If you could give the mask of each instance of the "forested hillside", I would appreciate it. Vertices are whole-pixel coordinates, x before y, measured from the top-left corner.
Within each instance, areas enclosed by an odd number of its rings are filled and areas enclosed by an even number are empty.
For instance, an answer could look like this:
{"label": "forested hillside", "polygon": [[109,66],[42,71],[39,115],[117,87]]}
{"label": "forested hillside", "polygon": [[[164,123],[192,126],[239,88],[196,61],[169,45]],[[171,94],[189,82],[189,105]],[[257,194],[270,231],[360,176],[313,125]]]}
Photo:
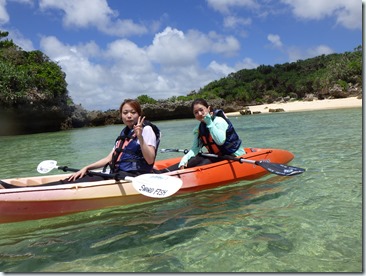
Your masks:
{"label": "forested hillside", "polygon": [[300,60],[296,62],[281,64],[277,64],[273,66],[266,65],[262,65],[254,69],[244,69],[237,72],[233,73],[226,77],[212,82],[197,91],[193,91],[186,96],[174,97],[170,99],[171,101],[180,100],[191,100],[197,97],[209,99],[221,98],[226,100],[228,103],[233,102],[244,104],[251,104],[270,103],[281,97],[287,96],[291,98],[302,99],[308,94],[312,94],[319,99],[330,98],[341,98],[353,96],[354,87],[362,88],[362,47],[358,46],[353,52],[348,52],[341,54],[337,54],[323,55],[305,60]]}

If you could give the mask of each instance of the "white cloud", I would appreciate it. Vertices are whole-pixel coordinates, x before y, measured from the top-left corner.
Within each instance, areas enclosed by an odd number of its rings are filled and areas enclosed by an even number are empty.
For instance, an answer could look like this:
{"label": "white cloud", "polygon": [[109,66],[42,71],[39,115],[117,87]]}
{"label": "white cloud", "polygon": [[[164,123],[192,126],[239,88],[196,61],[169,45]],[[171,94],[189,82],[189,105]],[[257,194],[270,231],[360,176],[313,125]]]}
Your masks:
{"label": "white cloud", "polygon": [[[197,56],[200,51],[199,43],[194,43],[181,31],[167,27],[164,31],[156,34],[151,45],[147,48],[147,52],[149,56],[152,60],[161,64],[169,66],[184,65],[188,65],[195,61]],[[198,37],[202,41],[203,40]]]}
{"label": "white cloud", "polygon": [[99,0],[80,0],[76,1],[60,0],[40,0],[39,4],[42,11],[43,10],[54,9],[63,11],[64,14],[63,19],[64,24],[67,26],[88,27],[90,25],[95,25],[100,24],[104,25],[108,22],[110,17],[115,15],[106,2],[107,1]]}
{"label": "white cloud", "polygon": [[110,35],[123,36],[147,33],[147,28],[141,25],[135,23],[129,19],[120,20],[122,19],[113,20],[118,16],[118,12],[114,11],[110,8],[105,0],[79,0],[75,1],[63,0],[40,0],[40,6],[41,10],[55,9],[63,12],[63,24],[68,27],[75,27],[86,28],[92,26],[105,33]]}
{"label": "white cloud", "polygon": [[334,53],[334,50],[330,47],[326,45],[318,45],[318,46],[311,48],[303,50],[298,47],[287,47],[289,48],[285,50],[288,56],[290,62],[294,62],[300,60],[311,58],[322,55],[326,55]]}
{"label": "white cloud", "polygon": [[362,28],[362,7],[358,1],[356,0],[351,0],[353,1],[349,1],[345,2],[345,7],[340,10],[336,12],[337,16],[337,23],[346,27],[346,28],[353,29]]}
{"label": "white cloud", "polygon": [[153,61],[166,66],[187,66],[197,62],[197,58],[200,54],[209,53],[217,53],[230,56],[236,53],[240,48],[240,44],[238,40],[232,36],[223,36],[211,31],[208,35],[194,30],[188,31],[186,35],[182,31],[168,27],[160,33],[156,34],[151,45],[147,48],[147,52],[152,61]]}
{"label": "white cloud", "polygon": [[268,40],[277,48],[282,48],[283,45],[281,39],[279,35],[271,34],[270,33],[267,37]]}
{"label": "white cloud", "polygon": [[236,63],[234,67],[230,66],[225,63],[220,64],[216,61],[211,61],[207,68],[207,69],[215,74],[216,78],[214,79],[218,79],[227,76],[232,73],[236,72],[243,69],[253,69],[259,66],[260,65],[256,63],[250,58],[244,58],[243,60],[237,63]]}
{"label": "white cloud", "polygon": [[206,0],[208,6],[219,12],[223,14],[229,14],[231,9],[242,8],[242,7],[251,8],[257,8],[258,6],[257,1],[253,0]]}
{"label": "white cloud", "polygon": [[[291,7],[293,15],[298,18],[306,20],[321,20],[327,17],[335,17],[335,23],[349,29],[362,29],[362,2],[358,0],[281,0],[282,3]],[[246,21],[251,20],[234,16],[232,15],[240,10],[249,9],[256,12],[259,17],[265,16],[272,12],[277,13],[279,8],[274,2],[268,1],[240,0],[206,0],[208,6],[224,15],[224,26],[228,27],[238,25],[236,24],[247,25]]]}
{"label": "white cloud", "polygon": [[6,6],[6,0],[0,0],[0,25],[7,23],[9,20],[9,14],[7,13]]}
{"label": "white cloud", "polygon": [[128,19],[123,20],[119,19],[115,22],[111,21],[107,22],[107,24],[103,25],[97,25],[98,28],[103,32],[107,34],[112,35],[123,37],[131,35],[139,35],[147,33],[147,29],[145,26],[134,23],[132,20]]}
{"label": "white cloud", "polygon": [[19,46],[24,50],[26,51],[30,51],[35,50],[35,49],[31,40],[29,39],[28,39],[17,30],[7,30],[9,31],[9,35],[8,38],[13,40],[14,43]]}
{"label": "white cloud", "polygon": [[[104,56],[108,58],[112,62],[116,64],[120,64],[126,67],[129,71],[134,70],[142,71],[140,70],[146,71],[142,68],[148,68],[150,71],[152,67],[145,50],[140,48],[134,43],[126,39],[121,39],[115,41],[111,43],[107,46],[107,50],[104,52]],[[138,68],[137,70],[134,68]]]}
{"label": "white cloud", "polygon": [[319,45],[319,46],[307,50],[307,56],[308,58],[322,55],[326,55],[334,53],[334,50],[329,47],[330,46],[323,45]]}
{"label": "white cloud", "polygon": [[102,103],[109,99],[110,94],[103,89],[109,87],[109,83],[108,72],[100,65],[92,63],[88,58],[88,54],[90,49],[90,45],[80,45],[78,46],[66,45],[61,42],[55,37],[51,36],[52,37],[43,37],[40,43],[43,50],[50,58],[58,63],[66,74],[66,80],[68,84],[68,89],[71,96],[75,103],[82,103],[84,107],[96,106],[100,103],[103,108],[107,107]]}
{"label": "white cloud", "polygon": [[310,20],[319,20],[323,19],[327,17],[336,17],[336,22],[341,25],[347,28],[352,29],[361,29],[362,23],[362,3],[358,0],[346,0],[348,1],[340,0],[281,0],[282,2],[291,6],[294,15],[300,18]]}
{"label": "white cloud", "polygon": [[236,16],[230,15],[231,16],[226,16],[224,19],[224,27],[231,28],[237,28],[237,27],[250,25],[252,21],[250,18],[241,18]]}
{"label": "white cloud", "polygon": [[[224,15],[223,21],[223,25],[225,28],[238,29],[242,26],[246,26],[251,25],[253,19],[246,17],[241,17],[233,14],[233,11],[235,11],[239,8],[243,8],[258,9],[259,5],[255,1],[251,0],[206,0],[208,6]],[[238,32],[245,36],[247,35],[242,30]]]}
{"label": "white cloud", "polygon": [[237,71],[243,69],[254,69],[258,67],[259,65],[250,58],[244,58],[242,61],[236,64],[235,65],[235,71]]}
{"label": "white cloud", "polygon": [[7,1],[16,2],[22,4],[28,4],[32,6],[33,6],[34,2],[34,0],[9,0]]}
{"label": "white cloud", "polygon": [[300,48],[302,47],[294,46],[288,46],[283,44],[279,35],[272,34],[268,34],[267,38],[272,44],[273,45],[283,53],[287,55],[290,62],[296,62],[294,61],[310,58],[321,55],[327,55],[335,52],[333,49],[326,45],[319,45],[311,48],[305,49]]}
{"label": "white cloud", "polygon": [[226,76],[231,73],[234,72],[235,69],[234,68],[229,66],[226,64],[220,64],[215,61],[213,61],[209,64],[208,69],[212,71],[216,74],[219,75]]}
{"label": "white cloud", "polygon": [[212,51],[211,52],[224,54],[226,56],[232,56],[240,50],[240,42],[233,36],[224,36],[220,35],[215,32],[210,32],[208,35],[209,39],[211,40],[210,43]]}
{"label": "white cloud", "polygon": [[305,55],[302,52],[299,48],[295,47],[289,47],[286,52],[288,56],[289,62],[297,62],[295,61],[303,59]]}
{"label": "white cloud", "polygon": [[51,36],[41,38],[41,47],[43,52],[58,63],[66,74],[66,79],[70,96],[77,104],[81,103],[86,109],[107,109],[116,108],[116,101],[120,102],[123,98],[133,98],[143,94],[147,94],[155,99],[165,99],[173,96],[186,95],[191,91],[203,86],[213,80],[224,76],[235,70],[225,65],[213,65],[203,69],[198,61],[199,56],[212,53],[231,54],[239,48],[238,43],[234,38],[222,36],[215,33],[207,35],[193,30],[186,33],[169,27],[160,33],[156,34],[150,45],[140,47],[132,41],[125,39],[115,40],[102,49],[92,41],[86,44],[72,45],[65,44],[55,37]]}

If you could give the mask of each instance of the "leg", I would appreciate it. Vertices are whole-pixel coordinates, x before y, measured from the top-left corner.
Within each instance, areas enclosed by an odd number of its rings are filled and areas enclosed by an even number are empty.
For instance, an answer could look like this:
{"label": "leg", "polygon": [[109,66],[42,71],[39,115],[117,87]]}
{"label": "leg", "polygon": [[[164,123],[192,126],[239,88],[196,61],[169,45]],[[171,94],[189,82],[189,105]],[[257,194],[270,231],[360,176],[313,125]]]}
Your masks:
{"label": "leg", "polygon": [[63,179],[59,181],[51,182],[45,184],[39,185],[42,186],[48,186],[65,184],[78,183],[87,182],[91,182],[105,180],[110,179],[99,176],[91,175],[85,175],[84,177],[76,179],[75,181],[68,181],[68,178]]}
{"label": "leg", "polygon": [[187,166],[189,168],[199,166],[210,164],[218,161],[217,159],[208,157],[205,157],[198,155],[189,160]]}
{"label": "leg", "polygon": [[[221,161],[216,158],[203,157],[198,155],[194,157],[193,157],[189,160],[187,164],[187,168],[191,168],[193,167],[200,166],[213,163],[219,161]],[[164,169],[160,170],[156,170],[155,173],[162,173],[177,170],[179,169],[178,165],[180,164],[178,163],[175,164],[170,166]]]}

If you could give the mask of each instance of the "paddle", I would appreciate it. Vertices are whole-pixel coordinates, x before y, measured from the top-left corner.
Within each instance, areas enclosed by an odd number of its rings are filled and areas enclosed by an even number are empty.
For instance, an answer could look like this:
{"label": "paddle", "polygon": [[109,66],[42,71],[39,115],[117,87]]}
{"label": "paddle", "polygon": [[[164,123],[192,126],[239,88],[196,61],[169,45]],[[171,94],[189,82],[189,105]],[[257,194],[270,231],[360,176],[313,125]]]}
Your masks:
{"label": "paddle", "polygon": [[[161,198],[168,197],[172,195],[178,191],[181,187],[183,183],[181,179],[172,176],[161,174],[142,174],[135,177],[126,176],[124,179],[125,181],[132,182],[133,187],[140,193],[146,196],[156,198]],[[40,163],[37,167],[37,172],[44,174],[49,172],[55,168],[65,171],[71,171],[75,172],[80,171],[77,169],[69,168],[66,166],[57,166],[57,161],[53,160],[45,160]],[[118,174],[108,174],[100,172],[88,171],[88,175],[93,175],[100,176],[112,179],[119,180]]]}
{"label": "paddle", "polygon": [[[291,176],[303,173],[306,170],[304,169],[292,166],[288,166],[283,164],[276,163],[272,163],[266,160],[253,160],[247,159],[240,157],[236,157],[228,155],[221,156],[214,154],[204,153],[200,153],[201,156],[208,157],[217,158],[221,160],[230,160],[237,161],[241,163],[249,163],[257,165],[263,168],[272,173],[283,176]],[[188,151],[187,150],[173,149],[161,149],[162,154],[163,153],[168,152],[182,152],[187,153]]]}
{"label": "paddle", "polygon": [[188,150],[187,149],[181,150],[183,149],[161,149],[160,151],[161,153],[174,152],[183,152],[184,154],[188,153]]}

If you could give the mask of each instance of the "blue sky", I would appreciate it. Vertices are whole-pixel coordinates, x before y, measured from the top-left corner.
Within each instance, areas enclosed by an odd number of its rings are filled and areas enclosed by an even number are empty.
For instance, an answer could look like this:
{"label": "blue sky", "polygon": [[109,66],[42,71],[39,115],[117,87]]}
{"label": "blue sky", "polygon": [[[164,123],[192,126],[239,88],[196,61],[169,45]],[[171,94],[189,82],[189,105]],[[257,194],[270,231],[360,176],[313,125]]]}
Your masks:
{"label": "blue sky", "polygon": [[210,82],[242,69],[251,69],[263,64],[268,65],[283,64],[324,54],[349,52],[362,43],[362,1],[356,0],[174,0],[0,0],[0,30],[10,32],[9,37],[26,51],[40,50],[61,66],[66,75],[69,93],[76,104],[80,104],[88,110],[118,109],[120,103],[126,98],[134,98],[144,94],[156,99],[166,99],[173,96],[186,95],[194,90],[198,90]]}

